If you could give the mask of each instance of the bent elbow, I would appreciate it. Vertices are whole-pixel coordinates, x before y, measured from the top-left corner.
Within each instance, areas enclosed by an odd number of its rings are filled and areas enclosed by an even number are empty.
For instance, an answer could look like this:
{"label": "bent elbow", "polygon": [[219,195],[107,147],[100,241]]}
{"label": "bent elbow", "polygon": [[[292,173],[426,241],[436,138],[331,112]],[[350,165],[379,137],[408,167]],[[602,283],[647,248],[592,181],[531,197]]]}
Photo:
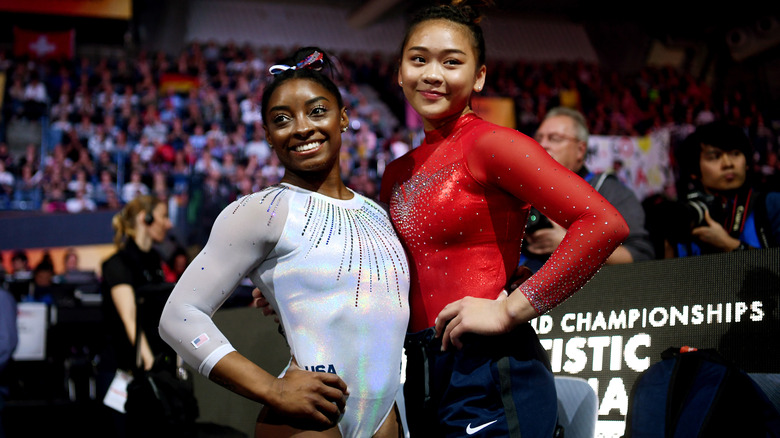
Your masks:
{"label": "bent elbow", "polygon": [[618,244],[622,244],[628,237],[630,232],[629,226],[623,217],[618,213],[618,217],[619,219],[613,227],[613,231],[615,235],[615,238],[618,242]]}

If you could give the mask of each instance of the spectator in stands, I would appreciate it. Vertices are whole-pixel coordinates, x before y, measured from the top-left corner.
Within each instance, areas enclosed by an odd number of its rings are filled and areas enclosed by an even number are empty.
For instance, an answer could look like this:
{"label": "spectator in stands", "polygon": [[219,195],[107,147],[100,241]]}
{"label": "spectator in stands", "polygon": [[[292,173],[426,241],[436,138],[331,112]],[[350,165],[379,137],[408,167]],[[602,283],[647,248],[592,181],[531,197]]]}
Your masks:
{"label": "spectator in stands", "polygon": [[42,196],[40,184],[42,176],[41,172],[34,173],[33,165],[25,164],[21,169],[21,174],[16,180],[13,192],[13,198],[12,203],[15,208],[22,209],[39,210],[42,200]]}
{"label": "spectator in stands", "polygon": [[65,250],[62,257],[63,269],[60,273],[56,275],[54,281],[63,284],[76,284],[84,286],[97,287],[98,279],[96,272],[93,270],[81,269],[79,253],[76,248],[70,247]]}
{"label": "spectator in stands", "polygon": [[133,113],[128,119],[126,125],[125,131],[127,135],[127,143],[134,147],[138,143],[139,143],[143,134],[143,125],[141,121],[140,117],[137,113]]}
{"label": "spectator in stands", "polygon": [[17,119],[25,116],[25,87],[23,77],[19,74],[14,74],[11,79],[11,84],[8,88],[7,96],[8,100],[6,114],[8,119]]}
{"label": "spectator in stands", "polygon": [[139,169],[132,169],[129,180],[122,187],[122,193],[121,198],[124,203],[128,203],[137,197],[137,196],[150,194],[150,189],[148,185],[143,182],[143,175]]}
{"label": "spectator in stands", "polygon": [[22,301],[26,301],[43,302],[51,305],[55,304],[56,300],[61,297],[54,283],[55,271],[53,261],[49,252],[45,252],[40,262],[35,267],[32,272],[32,280],[28,294],[22,296]]}
{"label": "spectator in stands", "polygon": [[138,155],[139,158],[142,163],[144,170],[145,171],[155,154],[157,146],[160,143],[153,140],[149,137],[144,134],[141,139],[134,147],[132,152]]}
{"label": "spectator in stands", "polygon": [[14,165],[14,158],[10,151],[7,143],[3,141],[0,141],[0,161],[5,165],[6,169],[12,168]]}
{"label": "spectator in stands", "polygon": [[48,93],[45,85],[41,80],[39,73],[36,71],[31,71],[29,78],[29,83],[25,86],[23,98],[24,100],[24,113],[25,117],[31,120],[38,120],[45,113],[48,100]]}
{"label": "spectator in stands", "polygon": [[261,94],[259,92],[250,94],[240,102],[241,118],[242,123],[250,129],[255,126],[258,122],[262,123],[262,117],[260,113],[260,100]]}
{"label": "spectator in stands", "polygon": [[75,194],[81,190],[83,191],[86,198],[92,198],[94,193],[94,188],[86,169],[82,168],[77,168],[74,173],[72,178],[67,185],[67,189],[71,194]]}
{"label": "spectator in stands", "polygon": [[16,179],[13,173],[6,168],[6,163],[0,160],[0,208],[8,208],[13,195]]}
{"label": "spectator in stands", "polygon": [[666,257],[679,257],[780,246],[780,192],[763,190],[755,185],[752,163],[753,150],[748,138],[739,126],[721,120],[700,126],[677,148],[676,155],[679,168],[678,193],[680,197],[678,202],[666,202],[656,205],[652,212],[652,219],[664,224],[659,231],[667,244]]}
{"label": "spectator in stands", "polygon": [[168,135],[166,143],[170,145],[177,151],[183,149],[188,140],[188,134],[185,132],[182,119],[178,117],[173,120],[173,121],[171,130]]}
{"label": "spectator in stands", "polygon": [[71,197],[66,200],[65,205],[66,211],[70,213],[77,213],[92,212],[97,210],[97,204],[87,193],[86,187],[78,187]]}
{"label": "spectator in stands", "polygon": [[46,189],[41,207],[42,211],[49,213],[67,212],[66,205],[65,183],[61,181],[56,181],[48,185]]}
{"label": "spectator in stands", "polygon": [[222,173],[222,166],[219,160],[212,153],[212,149],[209,147],[205,148],[199,158],[194,164],[194,172],[205,175],[207,175],[213,172]]}
{"label": "spectator in stands", "polygon": [[10,275],[16,279],[32,279],[32,273],[27,252],[22,249],[18,249],[13,252],[11,259],[11,268]]}
{"label": "spectator in stands", "polygon": [[143,116],[143,123],[144,121],[142,132],[144,136],[152,142],[164,142],[169,130],[167,126],[160,118],[160,114],[155,105],[151,104],[147,106]]}
{"label": "spectator in stands", "polygon": [[74,272],[79,271],[79,256],[77,251],[73,248],[67,248],[63,255],[63,274],[66,274],[70,272]]}
{"label": "spectator in stands", "polygon": [[108,204],[109,194],[110,193],[116,194],[116,183],[114,173],[108,169],[104,169],[100,171],[99,181],[94,184],[93,192],[94,196],[93,198],[98,208],[104,208]]}
{"label": "spectator in stands", "polygon": [[[629,226],[629,236],[612,254],[607,260],[607,264],[629,263],[654,259],[654,249],[645,225],[645,213],[641,204],[636,195],[615,176],[609,173],[593,173],[585,165],[589,135],[585,118],[579,111],[565,107],[557,107],[550,110],[543,120],[534,137],[555,160],[584,179],[619,211]],[[521,262],[534,272],[540,268],[560,244],[566,234],[566,229],[558,224],[541,217],[536,211],[532,216],[529,228],[524,241]]]}
{"label": "spectator in stands", "polygon": [[11,255],[11,266],[9,271],[4,274],[4,283],[8,290],[14,297],[17,301],[21,301],[21,297],[29,292],[29,284],[32,279],[32,270],[30,266],[27,252],[22,249],[16,249]]}
{"label": "spectator in stands", "polygon": [[87,140],[87,146],[93,159],[97,160],[99,156],[102,152],[113,152],[115,147],[114,142],[114,138],[106,131],[106,127],[101,124],[94,126],[94,130]]}
{"label": "spectator in stands", "polygon": [[189,138],[190,143],[194,149],[195,152],[199,154],[206,146],[207,141],[203,125],[201,124],[196,124],[194,128],[193,133]]}
{"label": "spectator in stands", "polygon": [[95,165],[93,161],[87,148],[83,148],[78,149],[78,154],[77,159],[74,163],[73,170],[74,172],[82,168],[89,175],[95,175]]}
{"label": "spectator in stands", "polygon": [[91,113],[82,113],[79,123],[74,126],[75,131],[77,138],[70,140],[74,141],[77,140],[82,145],[88,145],[90,139],[94,134],[96,130],[95,124],[92,121],[91,117]]}
{"label": "spectator in stands", "polygon": [[5,438],[6,434],[3,418],[5,414],[5,401],[9,395],[11,378],[8,365],[12,360],[12,356],[18,344],[17,311],[16,301],[10,292],[0,287],[0,438]]}
{"label": "spectator in stands", "polygon": [[114,191],[107,192],[107,199],[104,209],[109,210],[117,211],[122,208],[123,204],[118,194]]}
{"label": "spectator in stands", "polygon": [[28,143],[25,147],[23,155],[18,159],[16,164],[15,169],[21,169],[25,166],[31,166],[34,174],[38,170],[40,163],[40,157],[39,153],[40,145],[36,145],[35,143]]}
{"label": "spectator in stands", "polygon": [[389,153],[389,158],[388,163],[393,160],[403,155],[408,152],[411,148],[409,144],[405,139],[403,135],[404,131],[400,128],[396,128],[392,135],[386,141],[386,148]]}
{"label": "spectator in stands", "polygon": [[117,175],[119,168],[117,163],[121,161],[124,166],[124,157],[120,160],[118,151],[115,151],[113,154],[107,151],[103,151],[97,158],[95,162],[95,168],[94,173],[90,178],[98,183],[102,172],[106,171],[113,175]]}
{"label": "spectator in stands", "polygon": [[251,141],[248,142],[244,151],[245,156],[255,156],[258,162],[265,163],[271,154],[271,150],[265,139],[265,133],[260,124],[256,124],[252,134]]}

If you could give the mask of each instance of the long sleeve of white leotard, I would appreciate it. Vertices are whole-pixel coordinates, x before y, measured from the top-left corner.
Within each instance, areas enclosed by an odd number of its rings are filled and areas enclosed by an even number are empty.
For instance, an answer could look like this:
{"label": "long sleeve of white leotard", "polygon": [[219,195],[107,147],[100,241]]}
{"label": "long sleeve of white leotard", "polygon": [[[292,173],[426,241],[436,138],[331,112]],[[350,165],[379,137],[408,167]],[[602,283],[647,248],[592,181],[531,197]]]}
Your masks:
{"label": "long sleeve of white leotard", "polygon": [[287,221],[289,203],[287,197],[282,196],[274,202],[262,202],[265,197],[274,196],[279,192],[267,189],[233,202],[222,211],[214,222],[208,242],[187,268],[173,290],[162,314],[159,327],[160,335],[186,362],[207,378],[216,363],[235,348],[213,322],[212,317],[247,275],[265,260],[277,243]]}

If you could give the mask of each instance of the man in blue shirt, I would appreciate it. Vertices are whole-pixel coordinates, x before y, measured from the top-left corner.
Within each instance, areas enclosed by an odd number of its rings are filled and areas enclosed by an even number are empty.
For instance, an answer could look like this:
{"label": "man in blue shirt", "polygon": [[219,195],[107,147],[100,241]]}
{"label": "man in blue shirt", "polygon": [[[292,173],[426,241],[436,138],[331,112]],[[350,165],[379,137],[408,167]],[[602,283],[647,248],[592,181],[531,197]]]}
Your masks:
{"label": "man in blue shirt", "polygon": [[780,192],[773,191],[758,187],[753,183],[751,169],[753,152],[749,139],[740,127],[725,122],[717,121],[698,127],[676,150],[679,172],[678,194],[679,202],[666,205],[663,216],[670,225],[666,231],[666,238],[675,257],[726,252],[758,248],[777,247],[780,243]]}

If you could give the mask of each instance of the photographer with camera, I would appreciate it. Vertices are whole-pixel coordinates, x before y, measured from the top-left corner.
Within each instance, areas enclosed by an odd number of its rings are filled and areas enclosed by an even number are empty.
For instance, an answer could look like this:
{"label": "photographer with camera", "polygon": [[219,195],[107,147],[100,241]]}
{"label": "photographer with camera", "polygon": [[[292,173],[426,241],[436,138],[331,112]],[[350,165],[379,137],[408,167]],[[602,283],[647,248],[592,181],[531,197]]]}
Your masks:
{"label": "photographer with camera", "polygon": [[665,225],[661,231],[666,242],[666,257],[681,257],[759,248],[777,247],[780,241],[780,193],[758,189],[752,180],[752,163],[753,151],[748,137],[740,127],[721,121],[717,121],[700,126],[682,142],[675,152],[679,168],[678,185],[679,201],[661,204],[652,215]]}
{"label": "photographer with camera", "polygon": [[[654,249],[645,226],[645,212],[636,195],[615,176],[609,173],[593,173],[585,165],[585,159],[589,134],[585,118],[579,111],[566,107],[556,107],[549,110],[536,132],[534,137],[554,159],[583,178],[620,212],[629,226],[629,236],[612,254],[607,260],[607,264],[629,263],[654,259]],[[563,240],[567,230],[550,220],[537,210],[532,207],[526,229],[520,263],[535,272],[539,269]]]}

